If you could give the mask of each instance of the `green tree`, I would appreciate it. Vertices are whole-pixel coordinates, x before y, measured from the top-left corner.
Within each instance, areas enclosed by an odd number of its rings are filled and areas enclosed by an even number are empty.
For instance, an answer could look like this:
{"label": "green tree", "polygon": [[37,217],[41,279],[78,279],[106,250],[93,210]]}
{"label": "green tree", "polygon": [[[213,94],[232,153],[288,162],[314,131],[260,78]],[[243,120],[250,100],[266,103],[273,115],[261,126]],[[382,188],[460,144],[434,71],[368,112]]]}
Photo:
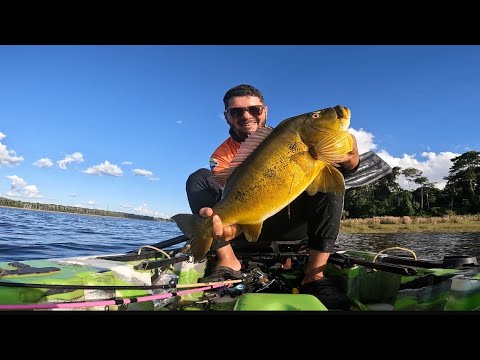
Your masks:
{"label": "green tree", "polygon": [[414,181],[415,183],[420,185],[420,199],[421,197],[420,204],[420,211],[423,212],[424,202],[424,185],[428,183],[428,178],[421,176],[414,179]]}
{"label": "green tree", "polygon": [[452,159],[453,164],[449,171],[449,175],[443,179],[448,180],[445,189],[450,195],[451,201],[451,210],[455,208],[462,213],[475,213],[479,211],[479,199],[478,190],[480,182],[480,152],[476,151],[469,151]]}

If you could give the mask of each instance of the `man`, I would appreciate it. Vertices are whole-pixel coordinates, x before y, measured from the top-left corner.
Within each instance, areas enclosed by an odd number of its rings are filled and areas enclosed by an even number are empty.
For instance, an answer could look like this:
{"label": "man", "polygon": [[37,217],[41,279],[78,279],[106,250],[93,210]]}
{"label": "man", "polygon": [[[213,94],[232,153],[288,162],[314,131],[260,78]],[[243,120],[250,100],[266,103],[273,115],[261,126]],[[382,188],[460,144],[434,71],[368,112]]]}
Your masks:
{"label": "man", "polygon": [[[343,203],[343,195],[336,195],[332,193],[318,193],[311,197],[305,191],[286,207],[265,221],[258,242],[277,240],[300,240],[308,238],[309,254],[304,276],[299,289],[301,293],[309,293],[318,297],[327,307],[332,297],[331,283],[325,278],[323,273],[339,232]],[[209,181],[210,175],[229,167],[242,142],[259,128],[266,125],[268,108],[265,104],[263,94],[253,86],[242,84],[228,90],[223,99],[225,108],[224,115],[229,127],[230,137],[221,144],[213,153],[210,160],[211,170],[200,169],[189,176],[186,186],[187,196],[192,212],[207,217],[213,214],[212,208],[221,198],[221,189]],[[223,226],[220,218],[216,215],[212,218],[214,235],[216,239],[211,248],[216,251],[217,259],[216,269],[210,275],[201,279],[203,281],[217,281],[241,277],[241,264],[229,242],[234,239],[238,242],[244,241],[240,225]],[[339,164],[343,173],[356,171],[359,164],[359,155],[355,137],[353,136],[353,150],[345,156]]]}

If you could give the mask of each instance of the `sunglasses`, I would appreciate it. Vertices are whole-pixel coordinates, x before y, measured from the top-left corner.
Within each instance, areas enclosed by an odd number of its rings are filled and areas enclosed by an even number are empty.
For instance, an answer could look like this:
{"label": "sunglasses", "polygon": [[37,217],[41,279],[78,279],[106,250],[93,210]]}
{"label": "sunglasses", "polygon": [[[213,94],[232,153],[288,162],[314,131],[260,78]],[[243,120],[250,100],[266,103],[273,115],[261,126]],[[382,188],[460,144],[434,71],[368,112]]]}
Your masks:
{"label": "sunglasses", "polygon": [[260,105],[252,105],[254,106],[243,107],[245,108],[240,107],[236,107],[228,109],[227,111],[230,115],[232,117],[237,118],[243,116],[244,112],[247,111],[253,116],[258,116],[262,114],[265,107],[266,106]]}

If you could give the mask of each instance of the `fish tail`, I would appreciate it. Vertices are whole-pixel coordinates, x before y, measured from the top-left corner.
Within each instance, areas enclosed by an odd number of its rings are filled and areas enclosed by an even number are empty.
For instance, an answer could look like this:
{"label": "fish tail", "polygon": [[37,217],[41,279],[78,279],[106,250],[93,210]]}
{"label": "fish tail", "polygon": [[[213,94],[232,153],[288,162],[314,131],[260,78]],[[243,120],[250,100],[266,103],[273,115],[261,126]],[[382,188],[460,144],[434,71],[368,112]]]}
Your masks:
{"label": "fish tail", "polygon": [[186,214],[177,214],[172,217],[181,231],[190,238],[190,250],[196,262],[202,260],[209,250],[213,242],[212,224],[211,217],[206,218],[198,215]]}

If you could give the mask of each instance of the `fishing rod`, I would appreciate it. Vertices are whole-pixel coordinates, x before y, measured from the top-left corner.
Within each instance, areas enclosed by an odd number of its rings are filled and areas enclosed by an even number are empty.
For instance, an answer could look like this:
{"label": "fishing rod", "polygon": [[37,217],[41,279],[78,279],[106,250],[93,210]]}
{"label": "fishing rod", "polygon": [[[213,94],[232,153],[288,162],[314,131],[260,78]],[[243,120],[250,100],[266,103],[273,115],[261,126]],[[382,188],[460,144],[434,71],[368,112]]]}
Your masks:
{"label": "fishing rod", "polygon": [[170,284],[162,285],[117,285],[119,286],[111,285],[84,285],[42,284],[30,283],[8,282],[4,282],[0,281],[0,287],[13,287],[18,288],[22,287],[27,288],[42,288],[51,289],[74,290],[145,290],[166,289],[175,288],[175,281],[173,280],[168,283]]}
{"label": "fishing rod", "polygon": [[232,284],[243,280],[227,280],[219,282],[198,283],[186,284],[178,284],[173,278],[168,284],[160,285],[117,285],[119,286],[111,285],[90,285],[46,284],[27,283],[11,282],[6,282],[0,281],[0,286],[7,287],[43,288],[50,289],[75,290],[148,290],[182,288],[193,288],[201,286],[207,286],[221,284]]}
{"label": "fishing rod", "polygon": [[[131,303],[138,303],[156,300],[161,300],[193,293],[210,290],[226,286],[228,286],[227,282],[223,282],[219,284],[203,286],[199,288],[178,291],[178,292],[167,293],[137,297],[129,298],[124,298],[112,300],[86,301],[77,302],[59,303],[28,304],[10,304],[6,305],[0,304],[0,310],[34,310],[57,309],[80,308],[101,306],[120,305],[127,305]],[[241,282],[241,280],[233,280],[228,283]]]}
{"label": "fishing rod", "polygon": [[[120,255],[107,255],[98,258],[102,259],[116,261],[130,261],[142,259],[147,259],[153,255],[160,253],[154,250],[147,250],[138,255],[138,250],[134,250]],[[149,245],[149,247],[154,247],[158,249],[162,249],[188,241],[189,237],[185,235],[181,235],[179,236],[165,240],[155,244]]]}

